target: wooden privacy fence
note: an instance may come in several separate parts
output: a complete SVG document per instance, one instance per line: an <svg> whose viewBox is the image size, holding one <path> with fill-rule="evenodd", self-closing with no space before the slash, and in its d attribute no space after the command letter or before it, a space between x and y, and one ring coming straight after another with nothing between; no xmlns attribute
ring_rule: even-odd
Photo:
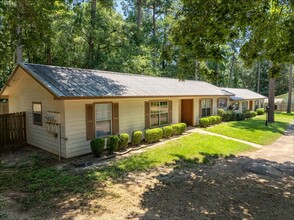
<svg viewBox="0 0 294 220"><path fill-rule="evenodd" d="M16 113L0 115L0 151L2 151L8 148L19 146L26 143L26 116L25 112L19 112L21 113Z"/></svg>

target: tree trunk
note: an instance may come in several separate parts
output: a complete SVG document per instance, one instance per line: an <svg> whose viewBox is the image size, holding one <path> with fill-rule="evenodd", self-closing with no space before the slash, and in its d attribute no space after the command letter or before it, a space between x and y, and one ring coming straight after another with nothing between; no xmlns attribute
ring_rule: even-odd
<svg viewBox="0 0 294 220"><path fill-rule="evenodd" d="M137 0L137 23L138 29L140 29L142 24L142 19L143 15L142 10L143 4L143 0Z"/></svg>
<svg viewBox="0 0 294 220"><path fill-rule="evenodd" d="M48 39L47 45L46 46L46 50L45 55L46 53L46 58L47 62L46 63L47 65L51 65L52 64L52 60L51 45L51 39Z"/></svg>
<svg viewBox="0 0 294 220"><path fill-rule="evenodd" d="M258 62L258 73L257 86L257 93L260 93L260 62Z"/></svg>
<svg viewBox="0 0 294 220"><path fill-rule="evenodd" d="M199 80L199 62L196 58L195 61L195 80Z"/></svg>
<svg viewBox="0 0 294 220"><path fill-rule="evenodd" d="M268 122L270 123L274 123L274 115L275 105L274 101L275 97L275 88L276 78L272 77L270 77L269 84L268 101Z"/></svg>
<svg viewBox="0 0 294 220"><path fill-rule="evenodd" d="M293 66L291 63L289 71L289 82L288 89L289 87L288 96L287 112L287 113L291 113L292 99L293 82Z"/></svg>
<svg viewBox="0 0 294 220"><path fill-rule="evenodd" d="M234 53L232 58L232 62L230 70L230 74L229 78L228 87L231 87L232 77L233 79L233 73L235 61L235 53Z"/></svg>
<svg viewBox="0 0 294 220"><path fill-rule="evenodd" d="M23 47L21 41L21 28L19 24L17 27L17 38L18 38L16 51L17 63L22 62L23 60Z"/></svg>
<svg viewBox="0 0 294 220"><path fill-rule="evenodd" d="M91 9L91 19L90 21L91 29L89 33L88 44L88 68L93 68L94 66L94 32L96 20L97 1L98 0L92 0Z"/></svg>

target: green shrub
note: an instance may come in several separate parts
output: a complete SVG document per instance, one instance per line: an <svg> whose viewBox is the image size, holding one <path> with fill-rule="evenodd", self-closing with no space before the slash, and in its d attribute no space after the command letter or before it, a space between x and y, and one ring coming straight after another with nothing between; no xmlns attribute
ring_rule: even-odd
<svg viewBox="0 0 294 220"><path fill-rule="evenodd" d="M251 118L252 117L250 113L250 110L248 109L244 109L246 110L243 110L244 117L247 118Z"/></svg>
<svg viewBox="0 0 294 220"><path fill-rule="evenodd" d="M231 111L233 110L229 110L227 111L226 111L223 117L223 121L234 121L236 119L235 112Z"/></svg>
<svg viewBox="0 0 294 220"><path fill-rule="evenodd" d="M128 145L129 137L130 136L126 133L123 133L118 136L120 141L119 142L119 149L126 149Z"/></svg>
<svg viewBox="0 0 294 220"><path fill-rule="evenodd" d="M164 138L168 138L172 136L173 134L173 130L172 126L165 126L162 128L163 132L163 136Z"/></svg>
<svg viewBox="0 0 294 220"><path fill-rule="evenodd" d="M105 139L103 138L97 138L95 139L90 142L91 150L93 154L94 155L98 157L101 156L104 149L105 143Z"/></svg>
<svg viewBox="0 0 294 220"><path fill-rule="evenodd" d="M162 140L163 134L163 130L160 128L152 128L154 129L149 129L145 131L145 141L148 143L152 143L160 141L161 138Z"/></svg>
<svg viewBox="0 0 294 220"><path fill-rule="evenodd" d="M210 117L207 117L209 124L210 125L214 124L213 123L213 119L209 116Z"/></svg>
<svg viewBox="0 0 294 220"><path fill-rule="evenodd" d="M219 116L214 116L216 119L216 124L222 123L221 122L221 117Z"/></svg>
<svg viewBox="0 0 294 220"><path fill-rule="evenodd" d="M136 146L140 144L142 140L143 135L142 131L134 131L132 134L132 138L131 142L133 146Z"/></svg>
<svg viewBox="0 0 294 220"><path fill-rule="evenodd" d="M224 109L218 109L217 111L217 115L222 119L225 113Z"/></svg>
<svg viewBox="0 0 294 220"><path fill-rule="evenodd" d="M107 148L109 153L112 153L118 149L120 139L119 138L117 135L112 136L108 137L107 144Z"/></svg>
<svg viewBox="0 0 294 220"><path fill-rule="evenodd" d="M173 135L179 135L183 133L184 131L185 133L186 128L186 124L184 123L176 123L178 124L173 124L171 125L173 130Z"/></svg>
<svg viewBox="0 0 294 220"><path fill-rule="evenodd" d="M212 122L211 125L214 125L218 123L218 121L217 116L210 116Z"/></svg>
<svg viewBox="0 0 294 220"><path fill-rule="evenodd" d="M236 113L236 120L239 121L243 121L245 119L245 115L242 113Z"/></svg>
<svg viewBox="0 0 294 220"><path fill-rule="evenodd" d="M186 123L178 123L181 127L181 134L185 132L186 131L186 127L187 127Z"/></svg>
<svg viewBox="0 0 294 220"><path fill-rule="evenodd" d="M256 111L257 115L263 115L265 112L264 108L260 108L256 109Z"/></svg>
<svg viewBox="0 0 294 220"><path fill-rule="evenodd" d="M258 113L254 111L250 111L250 116L252 117L256 117L257 114Z"/></svg>
<svg viewBox="0 0 294 220"><path fill-rule="evenodd" d="M201 118L199 122L199 126L201 127L205 127L204 128L209 126L209 122L210 123L208 118Z"/></svg>

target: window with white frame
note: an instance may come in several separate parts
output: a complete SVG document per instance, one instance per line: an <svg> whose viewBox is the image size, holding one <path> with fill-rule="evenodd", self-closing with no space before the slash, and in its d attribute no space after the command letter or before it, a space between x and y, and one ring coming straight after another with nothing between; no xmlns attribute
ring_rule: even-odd
<svg viewBox="0 0 294 220"><path fill-rule="evenodd" d="M112 107L111 103L105 103L101 104L95 104L95 129L96 137L101 137L109 135L111 135L112 127Z"/></svg>
<svg viewBox="0 0 294 220"><path fill-rule="evenodd" d="M235 110L239 110L239 102L233 102L232 105L232 109Z"/></svg>
<svg viewBox="0 0 294 220"><path fill-rule="evenodd" d="M150 126L153 127L164 125L168 124L169 115L168 108L168 101L151 101L150 104Z"/></svg>
<svg viewBox="0 0 294 220"><path fill-rule="evenodd" d="M228 108L227 107L227 98L218 98L217 101L217 108L222 109Z"/></svg>
<svg viewBox="0 0 294 220"><path fill-rule="evenodd" d="M242 104L242 109L244 110L248 109L248 101L243 101Z"/></svg>
<svg viewBox="0 0 294 220"><path fill-rule="evenodd" d="M33 124L40 125L42 125L42 103L40 102L33 102L32 104L33 120Z"/></svg>
<svg viewBox="0 0 294 220"><path fill-rule="evenodd" d="M209 99L201 99L201 113L202 117L210 116L211 114L211 103L212 105L211 101L213 100Z"/></svg>

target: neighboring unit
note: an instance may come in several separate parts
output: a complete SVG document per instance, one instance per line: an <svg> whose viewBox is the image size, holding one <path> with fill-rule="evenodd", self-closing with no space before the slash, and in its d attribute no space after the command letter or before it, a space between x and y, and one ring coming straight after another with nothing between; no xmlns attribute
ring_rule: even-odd
<svg viewBox="0 0 294 220"><path fill-rule="evenodd" d="M26 111L27 139L28 143L53 153L58 154L65 158L75 157L90 152L90 140L96 137L106 137L112 134L127 133L131 134L134 130L142 130L153 127L158 127L173 123L182 122L193 126L198 124L199 118L216 114L218 108L227 108L229 99L232 94L206 82L189 80L181 81L177 79L139 75L94 70L90 70L33 64L19 63L0 93L0 98L8 98L10 113Z"/></svg>
<svg viewBox="0 0 294 220"><path fill-rule="evenodd" d="M231 88L222 88L222 90L228 93L231 93L229 107L230 105L234 111L239 112L243 112L243 110L248 109L251 111L257 110L255 109L259 108L264 107L264 102L267 97L264 96L252 91L247 89Z"/></svg>

